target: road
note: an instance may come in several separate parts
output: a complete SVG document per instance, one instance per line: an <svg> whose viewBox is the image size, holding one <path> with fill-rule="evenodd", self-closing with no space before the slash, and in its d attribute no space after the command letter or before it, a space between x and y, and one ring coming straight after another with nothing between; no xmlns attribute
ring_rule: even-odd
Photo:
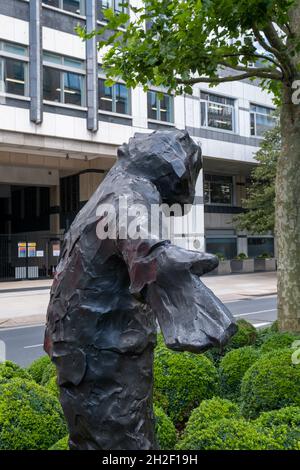
<svg viewBox="0 0 300 470"><path fill-rule="evenodd" d="M38 326L32 326L9 328L4 328L0 329L0 340L4 341L6 352L6 359L13 361L24 367L30 364L36 358L44 354L42 347L44 327L42 324ZM277 301L277 296L265 296L267 297L252 298L228 302L226 304L236 318L242 318L247 320L257 327L262 327L267 326L271 323L276 320L277 314L277 309L276 305Z"/></svg>

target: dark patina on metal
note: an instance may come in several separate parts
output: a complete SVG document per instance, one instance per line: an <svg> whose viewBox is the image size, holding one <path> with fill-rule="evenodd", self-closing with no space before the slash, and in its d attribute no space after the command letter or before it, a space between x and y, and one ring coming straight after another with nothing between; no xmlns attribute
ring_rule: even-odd
<svg viewBox="0 0 300 470"><path fill-rule="evenodd" d="M97 233L99 205L108 204L115 209L119 221L123 216L119 210L119 198L125 196L129 208L139 203L150 210L152 205L169 204L190 204L194 201L196 180L202 165L201 151L185 131L173 130L137 135L118 149L118 160L91 198L76 217L64 240L60 260L52 287L45 336L45 349L57 367L60 400L70 429L70 449L137 450L156 449L152 401L152 384L153 352L156 341L156 319L159 324L167 346L177 351L202 352L213 346L223 346L236 331L236 326L230 312L201 281L199 277L215 268L219 262L215 256L201 252L184 250L150 232L138 239L122 238L118 232L115 239L100 239Z"/></svg>

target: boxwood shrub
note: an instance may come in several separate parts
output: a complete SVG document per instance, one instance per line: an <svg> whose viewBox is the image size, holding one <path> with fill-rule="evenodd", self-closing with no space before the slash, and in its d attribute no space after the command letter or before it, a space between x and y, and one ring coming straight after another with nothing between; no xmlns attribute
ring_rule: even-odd
<svg viewBox="0 0 300 470"><path fill-rule="evenodd" d="M69 439L69 435L66 435L66 436L57 441L56 443L49 448L49 450L69 450L69 445L68 443Z"/></svg>
<svg viewBox="0 0 300 470"><path fill-rule="evenodd" d="M175 427L172 421L166 414L160 406L154 404L155 426L155 431L157 443L161 450L173 450L176 442L176 432Z"/></svg>
<svg viewBox="0 0 300 470"><path fill-rule="evenodd" d="M192 434L205 428L209 426L214 422L218 421L225 418L241 418L241 413L239 408L237 404L225 399L219 397L215 397L208 400L204 400L198 407L193 410L183 433L183 438L188 435Z"/></svg>
<svg viewBox="0 0 300 470"><path fill-rule="evenodd" d="M44 369L41 380L40 384L42 385L46 385L52 378L57 376L56 368L54 364L51 361Z"/></svg>
<svg viewBox="0 0 300 470"><path fill-rule="evenodd" d="M248 370L245 374L242 381L241 390L242 411L244 416L250 418L255 418L263 411L267 411L281 408L286 406L293 405L300 406L300 364L296 365L292 363L291 357L292 353L292 349L284 349L282 350L275 350L260 357Z"/></svg>
<svg viewBox="0 0 300 470"><path fill-rule="evenodd" d="M61 407L57 399L50 394L44 387L40 386L33 381L29 381L25 379L16 378L12 379L8 382L0 384L0 450L26 450L47 449L66 434L67 430Z"/></svg>
<svg viewBox="0 0 300 470"><path fill-rule="evenodd" d="M254 345L257 337L257 330L252 324L247 321L243 319L239 319L236 323L237 323L238 329L237 333L232 337L228 344L226 348L227 351L232 349L241 348L239 347Z"/></svg>
<svg viewBox="0 0 300 470"><path fill-rule="evenodd" d="M241 348L231 350L224 356L220 362L219 373L220 371L220 383L222 396L232 399L237 399L240 395L240 389L242 380L245 373L249 368L253 364L257 361L261 353L252 346L246 346Z"/></svg>
<svg viewBox="0 0 300 470"><path fill-rule="evenodd" d="M212 362L206 356L183 352L174 352L161 345L158 346L155 351L154 370L154 396L155 400L164 410L176 425L179 425L187 420L192 410L200 404L202 400L210 398L219 392L219 382L218 371Z"/></svg>
<svg viewBox="0 0 300 470"><path fill-rule="evenodd" d="M59 398L59 388L57 382L57 377L55 376L53 377L51 377L49 381L46 383L45 388L52 394L57 398Z"/></svg>
<svg viewBox="0 0 300 470"><path fill-rule="evenodd" d="M276 439L281 449L292 450L300 450L300 407L295 407L291 406L289 407L285 407L281 409L262 413L254 422L257 427L262 429L263 432L270 434Z"/></svg>
<svg viewBox="0 0 300 470"><path fill-rule="evenodd" d="M6 361L2 363L0 363L0 382L6 381L11 379L14 378L20 378L30 380L31 378L30 374L24 369L22 368L18 365L10 361Z"/></svg>
<svg viewBox="0 0 300 470"><path fill-rule="evenodd" d="M48 355L45 355L41 357L32 362L30 366L29 366L27 370L33 379L36 383L41 384L42 379L45 368L50 364L51 364L50 357L49 359Z"/></svg>
<svg viewBox="0 0 300 470"><path fill-rule="evenodd" d="M272 351L276 349L282 349L286 348L291 347L294 341L300 339L300 337L288 332L281 333L277 332L272 333L272 331L270 334L266 336L261 346L261 349L262 353L266 353Z"/></svg>
<svg viewBox="0 0 300 470"><path fill-rule="evenodd" d="M269 436L257 429L255 425L242 418L238 419L233 418L229 419L224 419L214 421L205 428L201 429L194 428L189 432L185 432L183 439L180 440L176 447L179 450L265 450L278 449L279 446L273 437Z"/></svg>

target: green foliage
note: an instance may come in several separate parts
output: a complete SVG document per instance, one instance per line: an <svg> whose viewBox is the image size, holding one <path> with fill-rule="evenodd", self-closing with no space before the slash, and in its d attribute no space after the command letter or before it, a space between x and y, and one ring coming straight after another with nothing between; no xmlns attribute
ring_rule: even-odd
<svg viewBox="0 0 300 470"><path fill-rule="evenodd" d="M219 370L220 374L221 395L231 399L238 399L240 395L240 389L242 380L245 373L258 359L260 355L260 352L251 346L246 346L241 348L232 350L225 355L220 362L220 366Z"/></svg>
<svg viewBox="0 0 300 470"><path fill-rule="evenodd" d="M204 429L193 428L190 432L185 433L183 438L176 447L179 450L262 450L279 449L275 439L265 434L258 429L250 422L243 419L231 418L214 421Z"/></svg>
<svg viewBox="0 0 300 470"><path fill-rule="evenodd" d="M279 332L275 333L277 332L272 333L270 330L270 332L265 338L261 346L261 352L264 353L270 352L274 350L279 349L287 348L292 346L293 342L300 339L300 337L288 332L279 333Z"/></svg>
<svg viewBox="0 0 300 470"><path fill-rule="evenodd" d="M0 363L0 381L3 382L9 380L13 378L20 378L30 380L31 378L30 374L25 370L16 364L10 361L4 361L6 362Z"/></svg>
<svg viewBox="0 0 300 470"><path fill-rule="evenodd" d="M154 394L155 400L166 412L170 416L174 423L179 424L185 422L193 408L199 405L203 399L212 398L219 390L218 374L217 370L211 361L203 355L197 355L185 352L173 352L161 344L155 349L154 372Z"/></svg>
<svg viewBox="0 0 300 470"><path fill-rule="evenodd" d="M87 34L83 27L77 27L77 31L82 38L88 39L96 35L99 49L106 47L103 59L103 67L110 81L122 78L128 87L134 87L140 84L147 90L150 86L163 86L176 93L192 93L192 87L194 83L206 82L214 85L218 83L238 80L242 78L254 79L258 77L262 79L261 86L279 97L283 81L288 79L288 71L291 66L291 58L299 45L298 38L285 26L289 21L289 12L293 0L240 0L212 0L208 1L192 0L145 0L139 9L130 4L130 9L135 13L130 20L129 15L117 14L110 10L106 12L107 25L97 30ZM219 70L226 68L232 71L228 74L220 74ZM121 32L120 27L128 21L127 29ZM284 45L287 40L291 50L287 51ZM280 52L276 53L279 46ZM145 30L145 22L148 26Z"/></svg>
<svg viewBox="0 0 300 470"><path fill-rule="evenodd" d="M62 411L59 403L44 387L40 386L34 382L24 379L16 378L9 381L10 382L0 384L0 450L24 450L47 449L59 439L66 435L67 430Z"/></svg>
<svg viewBox="0 0 300 470"><path fill-rule="evenodd" d="M252 172L252 181L247 192L247 197L243 202L243 206L247 211L237 215L234 219L239 229L243 230L247 230L251 233L265 233L268 231L274 232L275 214L275 185L277 162L281 149L281 135L279 122L276 127L265 134L265 138L260 145L260 150L256 153L255 160L259 163ZM273 254L269 253L264 255L271 258Z"/></svg>
<svg viewBox="0 0 300 470"><path fill-rule="evenodd" d="M57 382L57 378L56 376L52 376L49 381L46 383L45 388L52 394L57 398L59 398L59 388Z"/></svg>
<svg viewBox="0 0 300 470"><path fill-rule="evenodd" d="M281 449L296 450L300 450L300 407L294 407L286 407L279 410L264 412L255 420L255 425L264 432L272 435L278 443Z"/></svg>
<svg viewBox="0 0 300 470"><path fill-rule="evenodd" d="M44 369L41 380L41 385L46 385L49 381L51 379L57 375L55 366L51 361Z"/></svg>
<svg viewBox="0 0 300 470"><path fill-rule="evenodd" d="M29 373L35 382L39 384L41 383L43 374L46 367L51 363L50 358L46 355L39 358L32 362L32 363L27 369Z"/></svg>
<svg viewBox="0 0 300 470"><path fill-rule="evenodd" d="M176 442L176 432L175 427L172 421L165 413L161 407L157 405L154 405L155 425L155 430L156 438L158 445L161 450L173 450Z"/></svg>
<svg viewBox="0 0 300 470"><path fill-rule="evenodd" d="M248 259L248 257L245 253L241 252L243 253L239 253L235 258L235 259L240 260L244 260Z"/></svg>
<svg viewBox="0 0 300 470"><path fill-rule="evenodd" d="M239 319L236 323L237 323L238 329L237 333L232 337L228 344L226 348L228 350L237 348L245 346L249 346L254 345L257 337L257 331L255 327L250 323L243 319Z"/></svg>
<svg viewBox="0 0 300 470"><path fill-rule="evenodd" d="M282 350L275 350L262 356L246 372L242 381L241 390L242 411L244 416L248 418L254 418L258 416L260 412L278 409L290 405L300 405L300 364L296 365L292 363L292 349L284 349Z"/></svg>
<svg viewBox="0 0 300 470"><path fill-rule="evenodd" d="M68 443L69 439L69 435L66 435L66 436L57 441L56 443L49 448L49 450L59 450L63 451L65 450L69 450L69 445Z"/></svg>
<svg viewBox="0 0 300 470"><path fill-rule="evenodd" d="M215 257L216 255L218 259L220 261L225 261L226 258L225 257L223 253L215 253Z"/></svg>
<svg viewBox="0 0 300 470"><path fill-rule="evenodd" d="M183 440L187 436L206 428L211 424L222 419L241 418L241 413L238 405L226 399L223 399L218 397L214 397L214 398L207 400L202 401L200 405L193 410L188 421L185 429L182 436Z"/></svg>
<svg viewBox="0 0 300 470"><path fill-rule="evenodd" d="M263 428L271 428L275 426L284 425L291 427L300 427L300 406L289 406L280 409L266 412L262 412L259 416L255 421L256 424Z"/></svg>

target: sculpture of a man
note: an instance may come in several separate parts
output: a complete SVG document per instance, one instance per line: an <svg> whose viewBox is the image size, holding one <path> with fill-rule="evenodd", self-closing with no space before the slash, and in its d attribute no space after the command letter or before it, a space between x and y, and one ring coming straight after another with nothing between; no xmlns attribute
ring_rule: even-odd
<svg viewBox="0 0 300 470"><path fill-rule="evenodd" d="M200 280L199 276L215 268L219 262L213 255L181 249L152 232L141 216L141 237L120 236L120 222L124 217L120 210L119 199L126 197L129 215L137 204L145 206L150 214L152 205L192 204L194 198L196 180L202 165L200 149L185 131L173 130L137 135L118 149L118 160L91 198L79 213L65 237L51 293L45 337L45 349L57 367L60 400L68 423L71 449L132 450L147 450L155 448L152 402L152 380L153 352L156 341L157 319L167 346L175 350L204 351L214 345L223 345L237 330L229 311ZM109 209L101 214L101 206L113 208L116 216L115 237L103 237L98 234L110 221Z"/></svg>

